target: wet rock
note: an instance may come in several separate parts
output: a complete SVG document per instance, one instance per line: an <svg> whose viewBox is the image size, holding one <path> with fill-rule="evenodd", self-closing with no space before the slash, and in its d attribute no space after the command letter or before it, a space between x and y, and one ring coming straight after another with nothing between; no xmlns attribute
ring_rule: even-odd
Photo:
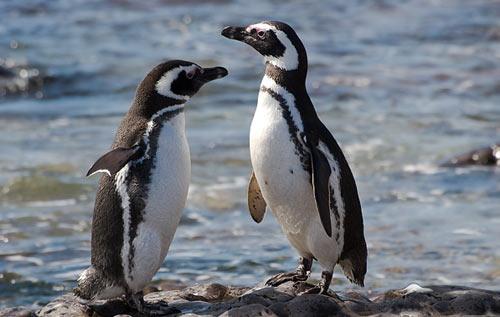
<svg viewBox="0 0 500 317"><path fill-rule="evenodd" d="M17 307L15 308L11 308L1 309L0 312L0 316L3 317L36 317L35 313L31 310L27 308L23 307Z"/></svg>
<svg viewBox="0 0 500 317"><path fill-rule="evenodd" d="M219 284L196 285L179 290L158 291L146 295L145 300L150 303L165 301L172 307L182 312L175 316L247 316L341 316L406 315L425 316L459 314L473 315L492 314L500 314L500 292L456 286L442 286L438 285L422 286L413 284L401 289L391 290L370 298L361 293L353 292L333 294L331 296L310 294L300 294L314 286L304 282L289 282L275 288L265 286L261 283L256 288L226 286ZM69 294L58 298L39 310L37 316L74 316L91 317L124 316L138 317L137 312L130 311L124 300L120 299L95 303L91 306L86 305L74 296ZM23 307L0 310L0 316L31 316L32 312Z"/></svg>
<svg viewBox="0 0 500 317"><path fill-rule="evenodd" d="M286 303L284 308L285 316L296 317L304 316L302 317L341 316L351 316L355 315L341 302L338 302L334 299L330 297L322 295L316 295L306 294L304 295L298 296ZM280 309L280 313L284 311Z"/></svg>
<svg viewBox="0 0 500 317"><path fill-rule="evenodd" d="M71 317L88 317L92 316L92 311L90 307L81 302L82 301L72 294L66 294L56 299L40 309L37 313L37 316L44 317L73 316Z"/></svg>
<svg viewBox="0 0 500 317"><path fill-rule="evenodd" d="M495 165L500 166L500 143L497 143L490 146L477 149L457 156L441 164L441 166L446 167L458 167L472 165L488 165L493 166Z"/></svg>
<svg viewBox="0 0 500 317"><path fill-rule="evenodd" d="M221 317L232 317L236 316L243 317L251 317L255 316L272 317L279 317L273 311L269 309L265 306L258 304L251 304L249 305L231 309L218 316Z"/></svg>
<svg viewBox="0 0 500 317"><path fill-rule="evenodd" d="M143 290L144 294L146 294L167 290L181 290L186 288L188 286L183 283L177 280L173 280L167 279L166 280L162 280L154 281Z"/></svg>
<svg viewBox="0 0 500 317"><path fill-rule="evenodd" d="M220 284L215 283L213 284L203 285L193 286L195 287L190 287L184 290L181 297L188 300L200 300L210 302L218 301L232 297L228 294L229 290L227 287Z"/></svg>
<svg viewBox="0 0 500 317"><path fill-rule="evenodd" d="M417 312L429 315L437 315L441 314L445 315L456 314L473 315L496 314L500 314L500 292L490 291L458 286L437 286L433 285L424 287L415 287L411 288L413 284L402 290L389 291L373 300L374 305L370 308L379 313L388 313Z"/></svg>

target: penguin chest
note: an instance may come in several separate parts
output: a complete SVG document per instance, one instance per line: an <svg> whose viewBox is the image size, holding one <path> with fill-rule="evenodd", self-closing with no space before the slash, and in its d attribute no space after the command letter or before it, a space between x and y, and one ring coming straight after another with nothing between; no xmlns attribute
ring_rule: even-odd
<svg viewBox="0 0 500 317"><path fill-rule="evenodd" d="M186 202L191 172L190 156L188 143L184 131L184 115L180 114L163 125L159 133L156 150L154 155L150 173L150 182L148 186L147 200L144 212L144 218L143 225L151 230L156 231L161 237L163 254L169 246L180 220Z"/></svg>
<svg viewBox="0 0 500 317"><path fill-rule="evenodd" d="M256 111L251 125L250 138L250 152L253 169L265 200L280 224L291 243L299 250L305 250L304 239L311 218L309 214L314 208L313 196L309 170L309 154L302 140L303 126L299 115L293 104L289 104L291 98L284 98L271 91L261 90Z"/></svg>
<svg viewBox="0 0 500 317"><path fill-rule="evenodd" d="M149 137L149 142L145 160L137 166L129 168L128 198L129 206L124 209L124 244L122 250L122 262L125 279L130 289L137 291L141 290L153 277L163 262L181 218L182 212L186 202L191 171L189 149L184 130L184 115L181 113L151 130Z"/></svg>

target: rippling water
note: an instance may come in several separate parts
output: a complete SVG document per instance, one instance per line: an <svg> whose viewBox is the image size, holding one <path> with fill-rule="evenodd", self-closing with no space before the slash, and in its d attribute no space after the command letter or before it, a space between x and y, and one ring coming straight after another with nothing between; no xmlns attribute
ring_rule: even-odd
<svg viewBox="0 0 500 317"><path fill-rule="evenodd" d="M188 134L194 166L188 205L165 264L155 279L174 279L188 284L211 281L235 284L254 284L268 275L295 267L296 258L270 213L260 225L253 223L246 210L245 189L249 172L248 133L263 69L262 59L250 48L218 36L223 25L244 24L270 19L287 21L295 27L308 49L310 62L308 88L321 117L343 146L357 178L364 214L370 258L365 292L403 286L412 281L424 283L451 283L498 289L500 278L500 170L492 168L440 169L437 163L450 156L500 139L500 2L495 0L317 1L241 1L237 0L187 1L50 1L0 1L0 204L0 306L41 304L73 287L78 273L89 264L90 221L97 178L84 179L84 171L109 147L119 120L127 110L136 85L153 65L168 57L192 60L204 65L225 65L231 75L204 88L188 105ZM333 289L354 288L337 272ZM315 264L316 279L320 268Z"/></svg>

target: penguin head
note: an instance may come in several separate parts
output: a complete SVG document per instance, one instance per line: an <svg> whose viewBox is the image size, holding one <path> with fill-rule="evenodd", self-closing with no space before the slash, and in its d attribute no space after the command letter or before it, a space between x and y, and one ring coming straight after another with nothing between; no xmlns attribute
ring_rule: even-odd
<svg viewBox="0 0 500 317"><path fill-rule="evenodd" d="M305 49L301 41L292 27L283 22L275 21L264 21L259 23L241 27L235 26L229 26L224 28L221 33L225 37L246 43L252 47L265 57L266 62L283 70L290 71L301 69L307 69L307 57Z"/></svg>
<svg viewBox="0 0 500 317"><path fill-rule="evenodd" d="M227 69L220 67L204 68L192 62L180 60L171 60L158 65L151 70L142 81L137 89L135 101L138 106L146 115L150 115L160 109L170 106L184 103L192 96L196 94L203 85L213 80L224 77L228 74Z"/></svg>
<svg viewBox="0 0 500 317"><path fill-rule="evenodd" d="M227 70L222 67L204 68L192 62L179 60L171 60L156 66L146 77L151 77L154 81L154 88L157 93L162 96L174 99L183 100L187 100L192 96L196 94L203 85L213 80L224 77L228 74Z"/></svg>

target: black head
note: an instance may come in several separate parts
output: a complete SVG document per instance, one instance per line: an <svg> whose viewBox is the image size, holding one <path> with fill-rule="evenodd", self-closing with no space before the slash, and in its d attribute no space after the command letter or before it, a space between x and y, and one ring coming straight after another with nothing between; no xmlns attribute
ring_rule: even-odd
<svg viewBox="0 0 500 317"><path fill-rule="evenodd" d="M225 77L228 73L226 69L222 67L204 68L192 62L179 60L172 60L160 64L153 68L146 76L138 87L136 95L136 102L150 108L163 108L175 104L185 103L191 96L195 95L202 86L208 82L220 78ZM153 112L158 109L151 109Z"/></svg>
<svg viewBox="0 0 500 317"><path fill-rule="evenodd" d="M221 33L225 37L246 43L251 46L264 56L267 62L279 68L287 71L291 71L299 69L307 70L307 57L305 49L301 41L294 30L286 23L275 21L266 21L242 27L233 26L229 26L223 29Z"/></svg>

